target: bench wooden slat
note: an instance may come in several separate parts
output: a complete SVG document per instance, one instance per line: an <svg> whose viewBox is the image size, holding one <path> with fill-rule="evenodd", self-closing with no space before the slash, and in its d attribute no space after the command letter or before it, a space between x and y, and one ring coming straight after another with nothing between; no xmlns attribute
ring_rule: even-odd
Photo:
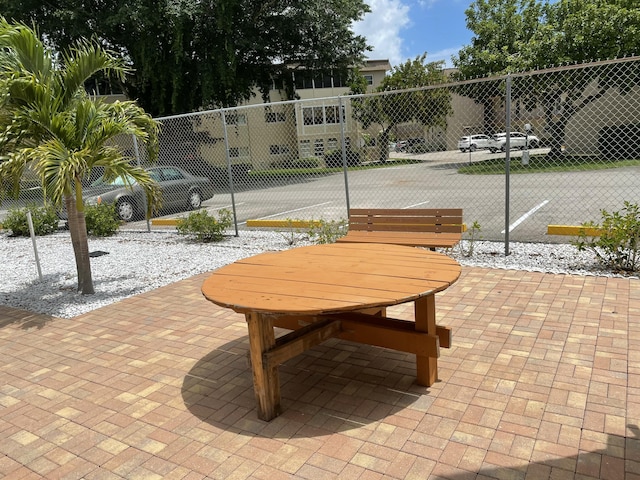
<svg viewBox="0 0 640 480"><path fill-rule="evenodd" d="M453 208L445 209L396 209L362 208L349 210L349 233L337 241L342 243L351 242L374 243L392 243L432 248L445 246L450 247L460 242L464 227L462 209ZM366 233L374 233L368 237ZM453 239L448 235L455 235ZM442 239L440 235L447 237Z"/></svg>
<svg viewBox="0 0 640 480"><path fill-rule="evenodd" d="M376 208L351 208L349 211L350 214L359 215L365 215L369 214L378 215L407 216L423 215L440 216L457 216L462 217L462 209L457 208L439 209L398 209Z"/></svg>
<svg viewBox="0 0 640 480"><path fill-rule="evenodd" d="M382 223L370 224L366 223L351 223L348 229L355 231L379 231L392 232L396 231L413 232L449 233L461 233L461 226L457 225L420 224Z"/></svg>

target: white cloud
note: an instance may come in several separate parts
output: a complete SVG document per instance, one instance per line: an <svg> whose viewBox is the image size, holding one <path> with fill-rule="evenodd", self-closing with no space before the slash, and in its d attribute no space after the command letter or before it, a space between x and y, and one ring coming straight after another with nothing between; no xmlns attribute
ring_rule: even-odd
<svg viewBox="0 0 640 480"><path fill-rule="evenodd" d="M453 66L451 59L452 56L457 55L462 47L456 47L448 48L438 51L432 53L428 51L426 62L433 62L441 60L445 60L445 67L450 68Z"/></svg>
<svg viewBox="0 0 640 480"><path fill-rule="evenodd" d="M369 59L388 59L393 67L407 60L402 53L402 39L399 33L410 23L409 12L409 7L400 0L368 0L371 12L365 15L363 19L353 25L354 32L365 37L368 43L374 49L366 54Z"/></svg>

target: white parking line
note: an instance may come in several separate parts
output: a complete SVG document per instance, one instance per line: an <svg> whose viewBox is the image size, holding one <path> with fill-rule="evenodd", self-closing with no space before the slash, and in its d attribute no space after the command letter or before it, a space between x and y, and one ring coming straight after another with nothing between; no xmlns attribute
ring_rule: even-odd
<svg viewBox="0 0 640 480"><path fill-rule="evenodd" d="M522 216L515 222L509 226L509 232L510 232L525 220L539 209L546 205L549 201L550 200L546 200L540 204L529 211ZM500 233L504 234L506 231L504 230Z"/></svg>
<svg viewBox="0 0 640 480"><path fill-rule="evenodd" d="M403 208L403 209L407 209L412 208L414 207L423 205L429 203L429 201L424 201L426 202L422 202L415 204L404 207Z"/></svg>
<svg viewBox="0 0 640 480"><path fill-rule="evenodd" d="M323 203L309 206L283 212L259 218L258 220L262 220L279 216L307 209L325 205L332 203L333 202L325 202ZM246 224L246 220L245 222L241 222L240 224Z"/></svg>

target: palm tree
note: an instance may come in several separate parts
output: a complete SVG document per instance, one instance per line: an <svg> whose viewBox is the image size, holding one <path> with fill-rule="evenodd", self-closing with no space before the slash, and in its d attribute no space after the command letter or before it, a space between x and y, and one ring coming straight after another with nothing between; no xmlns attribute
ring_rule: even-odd
<svg viewBox="0 0 640 480"><path fill-rule="evenodd" d="M102 167L107 180L121 177L126 182L136 182L144 188L147 194L148 215L158 203L157 186L144 169L132 165L114 140L119 135L133 135L146 147L152 160L157 156L158 123L133 102L104 103L90 98L84 88L84 83L98 72L123 76L126 72L123 62L110 52L89 41L78 42L70 51L60 54L46 47L36 31L22 24L13 24L0 17L0 160L0 189L8 181L13 194L19 193L19 180L25 168L31 168L39 175L45 199L57 207L66 206L78 277L78 291L84 294L94 294L82 193L82 180L89 178L95 167Z"/></svg>

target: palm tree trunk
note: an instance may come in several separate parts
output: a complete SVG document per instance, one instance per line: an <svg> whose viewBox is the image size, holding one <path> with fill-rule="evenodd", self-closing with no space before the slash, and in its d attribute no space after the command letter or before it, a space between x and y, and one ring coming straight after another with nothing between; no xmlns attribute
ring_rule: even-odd
<svg viewBox="0 0 640 480"><path fill-rule="evenodd" d="M89 252L88 241L85 217L83 211L78 211L75 204L75 198L68 194L65 198L65 204L67 211L69 227L76 263L78 278L78 291L83 294L95 294L93 284Z"/></svg>

